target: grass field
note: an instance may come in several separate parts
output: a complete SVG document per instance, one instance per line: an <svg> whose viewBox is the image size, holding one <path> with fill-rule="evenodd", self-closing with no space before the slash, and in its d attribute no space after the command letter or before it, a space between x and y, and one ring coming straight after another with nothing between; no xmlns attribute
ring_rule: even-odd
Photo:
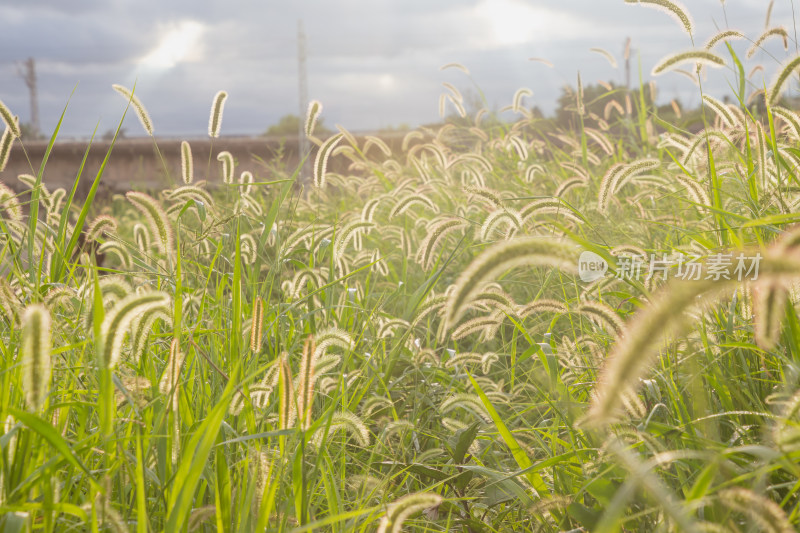
<svg viewBox="0 0 800 533"><path fill-rule="evenodd" d="M102 176L77 175L94 186L80 206L73 190L47 190L47 162L20 179L27 187L20 195L0 183L0 525L1 531L232 531L448 531L485 532L570 531L795 531L800 523L800 325L796 309L800 274L799 116L781 102L782 93L795 79L800 57L776 67L766 91L749 80L750 65L727 42L744 37L730 30L659 63L653 73L682 67L699 81L698 68L726 67L736 94L730 104L703 93L702 131L690 133L676 108L667 121L653 104L652 83L631 91L615 87L587 102L580 83L574 92L573 129L531 115L521 89L508 107L518 119L505 123L485 111L467 116L457 89L447 86L441 104L464 115L440 127L412 130L394 152L377 136L358 140L345 130L318 140L312 131L323 106L313 101L305 128L315 147L308 158L309 178L271 164L261 173L237 172L237 154L183 150L182 174L170 190L130 192L103 206L93 200ZM0 163L19 133L13 112L0 104L5 133L0 143ZM208 135L219 136L226 94L220 91L212 104ZM126 88L118 88L149 134L154 130L142 103ZM691 33L690 18L670 1L655 2ZM751 39L754 46L790 36L775 28ZM351 161L347 173L327 172L329 158ZM603 277L588 269L589 262L608 270Z"/></svg>

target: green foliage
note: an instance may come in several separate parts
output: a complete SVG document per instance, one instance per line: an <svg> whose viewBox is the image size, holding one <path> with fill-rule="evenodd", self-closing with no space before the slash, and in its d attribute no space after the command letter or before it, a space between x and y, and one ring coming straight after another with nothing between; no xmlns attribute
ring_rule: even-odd
<svg viewBox="0 0 800 533"><path fill-rule="evenodd" d="M264 171L236 173L233 153L192 154L210 173L193 182L188 149L183 179L164 191L134 192L95 206L103 165L83 206L72 192L47 189L47 167L20 178L22 194L0 186L0 530L7 531L516 531L790 531L800 526L800 319L800 242L799 119L789 106L773 106L744 82L735 101L707 95L697 113L654 104L655 87L584 86L580 115L577 94L564 92L555 121L526 109L524 88L508 107L516 119L508 124L446 83L447 98L465 108L464 115L406 133L400 143L381 137L356 138L344 130L303 156L318 164L316 185L306 189L282 161L265 162ZM694 258L706 271L724 253L762 255L759 279L676 282L676 267L647 278L624 277L634 258ZM605 278L583 282L576 261L586 250L609 265ZM212 105L210 135L220 133L222 91ZM300 121L295 117L273 132L297 136ZM134 112L151 124L140 103L123 91ZM684 22L674 2L645 2L663 7Z"/></svg>
<svg viewBox="0 0 800 533"><path fill-rule="evenodd" d="M288 114L281 117L276 124L269 126L264 134L268 136L295 137L298 135L301 127L301 118L294 114ZM324 119L318 118L314 130L315 135L320 136L325 136L331 133L331 130L324 125Z"/></svg>

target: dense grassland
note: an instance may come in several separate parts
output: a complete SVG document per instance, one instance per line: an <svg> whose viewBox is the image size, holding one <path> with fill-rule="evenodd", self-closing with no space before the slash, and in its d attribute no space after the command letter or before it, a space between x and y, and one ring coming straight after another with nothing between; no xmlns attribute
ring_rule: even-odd
<svg viewBox="0 0 800 533"><path fill-rule="evenodd" d="M128 193L103 206L93 200L101 176L77 175L95 185L80 206L71 190L48 190L46 162L23 177L24 193L0 187L0 531L467 531L794 531L800 523L800 327L796 309L800 271L800 181L800 116L780 103L800 59L769 68L777 73L765 92L748 78L748 68L727 43L742 36L730 31L655 68L687 66L696 79L701 65L726 67L737 94L730 105L704 93L703 131L691 133L674 113L668 123L653 105L653 83L631 91L614 87L588 102L579 83L574 93L573 128L557 129L528 112L520 89L509 108L518 120L504 123L485 110L438 127L411 131L394 151L375 136L357 139L343 129L324 140L313 135L321 104L311 103L306 129L316 146L309 157L310 179L275 162L256 175L237 172L235 153L194 154L185 142L182 173L170 190ZM577 274L580 252L591 251L610 264L607 276L587 283ZM0 105L6 130L0 149L5 158L19 131L12 112ZM654 276L628 276L631 260L642 260L646 274L652 256L671 265ZM737 256L760 257L759 270L739 281L733 270ZM129 90L119 89L151 135L154 128L143 106ZM226 94L213 101L208 134L218 137ZM441 103L463 113L461 94L449 84ZM678 279L689 259L703 268L697 282ZM727 253L734 259L729 280L712 272ZM349 162L345 173L327 171L330 158ZM691 24L665 2L657 2L691 32ZM755 43L788 36L773 29Z"/></svg>

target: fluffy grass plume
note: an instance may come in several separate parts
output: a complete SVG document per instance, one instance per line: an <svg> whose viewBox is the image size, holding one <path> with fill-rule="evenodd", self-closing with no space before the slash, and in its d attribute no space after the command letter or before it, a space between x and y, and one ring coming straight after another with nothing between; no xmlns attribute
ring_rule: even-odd
<svg viewBox="0 0 800 533"><path fill-rule="evenodd" d="M374 223L356 220L344 226L337 232L333 247L333 255L335 260L341 260L347 247L347 246L357 233L368 231L376 226Z"/></svg>
<svg viewBox="0 0 800 533"><path fill-rule="evenodd" d="M651 74L655 76L662 74L671 69L677 68L680 65L687 62L693 62L699 65L707 65L713 67L721 67L725 66L725 60L720 56L708 50L689 50L670 55L664 58L652 69Z"/></svg>
<svg viewBox="0 0 800 533"><path fill-rule="evenodd" d="M454 329L450 335L453 340L460 340L473 334L480 333L484 335L491 336L497 331L501 323L501 319L495 316L485 316L471 319L464 322Z"/></svg>
<svg viewBox="0 0 800 533"><path fill-rule="evenodd" d="M454 98L460 102L463 103L463 97L459 90L453 85L449 83L443 81L442 85L449 90L452 94L453 98Z"/></svg>
<svg viewBox="0 0 800 533"><path fill-rule="evenodd" d="M467 75L471 75L469 71L462 63L453 62L442 65L439 70L443 71L451 68L456 69L461 71Z"/></svg>
<svg viewBox="0 0 800 533"><path fill-rule="evenodd" d="M524 265L537 266L547 266L559 268L566 272L575 272L577 268L578 250L571 244L553 239L542 237L526 237L503 242L490 247L477 257L472 262L456 281L445 308L445 322L448 327L453 327L463 315L466 306L475 295L479 293L485 283L494 280L498 276L509 269Z"/></svg>
<svg viewBox="0 0 800 533"><path fill-rule="evenodd" d="M385 157L391 157L392 153L390 148L383 140L378 137L369 135L364 139L366 139L363 147L362 153L366 154L372 146L376 146L381 152Z"/></svg>
<svg viewBox="0 0 800 533"><path fill-rule="evenodd" d="M789 36L787 30L782 26L778 26L767 30L756 39L751 47L746 51L746 58L750 60L769 38L778 36L782 38L784 50L788 50L789 41L788 40Z"/></svg>
<svg viewBox="0 0 800 533"><path fill-rule="evenodd" d="M541 63L550 68L554 68L554 67L553 63L548 60L544 58L538 57L528 57L529 61L531 61Z"/></svg>
<svg viewBox="0 0 800 533"><path fill-rule="evenodd" d="M625 0L626 3L633 4L638 4L657 9L671 16L675 21L679 23L686 33L691 36L693 32L693 21L687 9L681 3L674 0Z"/></svg>
<svg viewBox="0 0 800 533"><path fill-rule="evenodd" d="M775 105L779 101L784 86L793 73L800 67L800 54L791 59L782 66L773 81L768 92L768 97L770 105Z"/></svg>
<svg viewBox="0 0 800 533"><path fill-rule="evenodd" d="M459 218L453 217L447 218L437 223L430 225L428 233L419 246L418 252L416 256L416 261L426 270L431 269L436 258L435 252L439 245L448 234L452 232L465 228L465 222Z"/></svg>
<svg viewBox="0 0 800 533"><path fill-rule="evenodd" d="M311 410L313 406L315 373L316 359L315 355L316 349L313 337L309 337L304 344L298 377L297 404L299 422L301 430L307 430L311 424Z"/></svg>
<svg viewBox="0 0 800 533"><path fill-rule="evenodd" d="M288 357L285 353L280 357L278 376L279 402L279 418L278 420L280 429L286 429L294 426L297 413L295 403L295 398L292 374L291 368L288 361Z"/></svg>
<svg viewBox="0 0 800 533"><path fill-rule="evenodd" d="M92 220L86 233L86 241L95 241L102 236L100 235L114 233L117 229L117 222L115 218L109 215L100 215Z"/></svg>
<svg viewBox="0 0 800 533"><path fill-rule="evenodd" d="M653 159L642 159L629 164L619 163L612 166L606 173L601 181L598 196L598 211L605 213L608 209L611 199L628 180L644 172L650 171L656 168L660 165L660 161Z"/></svg>
<svg viewBox="0 0 800 533"><path fill-rule="evenodd" d="M147 222L152 235L160 251L165 254L170 254L174 246L174 236L173 229L165 211L164 211L159 202L150 196L144 193L131 191L126 194L127 199L143 214Z"/></svg>
<svg viewBox="0 0 800 533"><path fill-rule="evenodd" d="M308 106L304 128L305 135L308 137L312 136L317 121L323 109L322 103L316 100L312 100Z"/></svg>
<svg viewBox="0 0 800 533"><path fill-rule="evenodd" d="M332 151L344 136L344 133L340 133L330 136L320 147L316 155L313 171L313 180L314 186L321 189L325 187L325 176L327 168L328 159Z"/></svg>
<svg viewBox="0 0 800 533"><path fill-rule="evenodd" d="M351 350L354 346L354 342L352 336L345 330L338 328L331 327L318 331L314 336L315 347L313 357L318 358L324 356L328 348L333 347L337 347L346 350Z"/></svg>
<svg viewBox="0 0 800 533"><path fill-rule="evenodd" d="M765 350L770 350L778 343L781 329L781 322L784 315L789 291L779 282L771 280L755 284L753 288L754 298L754 310L755 320L754 335L758 346Z"/></svg>
<svg viewBox="0 0 800 533"><path fill-rule="evenodd" d="M186 141L181 141L181 161L182 179L185 185L191 184L193 180L193 158L190 144Z"/></svg>
<svg viewBox="0 0 800 533"><path fill-rule="evenodd" d="M15 116L5 104L0 99L0 119L4 123L6 128L15 139L21 136L21 130L18 122Z"/></svg>
<svg viewBox="0 0 800 533"><path fill-rule="evenodd" d="M443 499L440 495L433 493L416 493L404 496L395 501L387 507L386 513L381 520L376 533L401 533L404 522L415 513L441 504Z"/></svg>
<svg viewBox="0 0 800 533"><path fill-rule="evenodd" d="M250 340L250 348L253 353L260 351L262 340L264 316L264 304L263 299L259 296L254 300L251 325Z"/></svg>
<svg viewBox="0 0 800 533"><path fill-rule="evenodd" d="M332 414L328 436L338 431L344 431L356 440L357 444L362 447L368 446L370 441L369 436L369 431L365 423L357 416L353 413L348 411L343 411ZM325 424L314 433L311 441L318 447L322 445L324 435L326 430Z"/></svg>
<svg viewBox="0 0 800 533"><path fill-rule="evenodd" d="M792 533L796 530L782 508L775 502L762 495L741 487L735 487L721 490L717 496L720 502L733 511L746 515L757 525L759 530L769 533Z"/></svg>
<svg viewBox="0 0 800 533"><path fill-rule="evenodd" d="M217 92L213 99L210 113L208 131L209 138L218 138L220 133L224 104L228 96L227 92L222 90Z"/></svg>
<svg viewBox="0 0 800 533"><path fill-rule="evenodd" d="M616 336L620 334L624 328L624 324L614 309L607 305L600 302L584 302L575 308L575 311L582 315L586 316L591 319Z"/></svg>
<svg viewBox="0 0 800 533"><path fill-rule="evenodd" d="M523 109L522 104L523 98L533 96L533 91L527 88L521 88L516 91L514 95L512 107L514 112L519 112Z"/></svg>
<svg viewBox="0 0 800 533"><path fill-rule="evenodd" d="M577 80L576 101L577 113L582 116L585 115L584 96L584 91L581 76L579 71L577 75Z"/></svg>
<svg viewBox="0 0 800 533"><path fill-rule="evenodd" d="M166 367L159 383L159 392L168 397L168 404L170 409L174 412L178 409L179 392L178 388L181 370L185 357L181 351L177 339L173 339L170 345L170 349Z"/></svg>
<svg viewBox="0 0 800 533"><path fill-rule="evenodd" d="M724 41L744 39L745 37L743 33L737 30L724 30L719 32L710 38L706 43L704 47L706 50L710 50L719 43Z"/></svg>
<svg viewBox="0 0 800 533"><path fill-rule="evenodd" d="M131 324L130 351L131 358L134 363L138 363L147 348L147 342L150 337L150 334L157 321L161 320L167 328L172 326L172 315L162 307L156 307L146 311L137 317Z"/></svg>
<svg viewBox="0 0 800 533"><path fill-rule="evenodd" d="M772 108L774 115L779 117L789 125L793 134L796 139L800 139L800 116L793 111L779 106L776 106ZM2 205L2 193L0 193L0 205Z"/></svg>
<svg viewBox="0 0 800 533"><path fill-rule="evenodd" d="M153 309L160 309L166 313L170 313L170 297L164 292L149 292L141 295L134 293L127 296L118 302L106 315L100 329L100 339L97 339L97 349L100 362L108 368L114 368L118 363L122 353L122 344L131 324L136 318Z"/></svg>
<svg viewBox="0 0 800 533"><path fill-rule="evenodd" d="M22 208L16 193L8 187L0 183L0 209L4 209L9 218L14 221L22 221Z"/></svg>
<svg viewBox="0 0 800 533"><path fill-rule="evenodd" d="M423 194L410 194L404 198L400 199L395 205L390 213L389 218L391 219L404 213L414 205L422 205L434 213L438 213L438 208L435 203Z"/></svg>
<svg viewBox="0 0 800 533"><path fill-rule="evenodd" d="M618 66L617 62L615 58L611 53L604 49L600 48L590 48L590 51L598 54L604 57L608 61L612 68L617 68Z"/></svg>
<svg viewBox="0 0 800 533"><path fill-rule="evenodd" d="M240 175L239 179L240 189L240 194L243 196L248 196L252 189L252 185L254 178L252 172L248 171L243 171Z"/></svg>
<svg viewBox="0 0 800 533"><path fill-rule="evenodd" d="M137 96L125 87L117 84L113 84L112 88L128 100L133 107L135 112L145 131L148 135L152 137L154 133L152 121L147 111Z"/></svg>
<svg viewBox="0 0 800 533"><path fill-rule="evenodd" d="M692 201L701 206L707 206L712 205L706 189L699 183L692 178L682 175L676 175L675 177L679 184L685 189L687 194Z"/></svg>
<svg viewBox="0 0 800 533"><path fill-rule="evenodd" d="M648 307L640 312L626 327L621 340L614 346L606 359L605 367L598 381L590 410L585 420L586 425L604 425L611 420L616 410L622 403L624 393L628 392L632 384L637 383L647 369L659 346L670 336L679 334L690 323L682 312L688 307L696 302L698 296L726 288L726 284L709 280L693 282L672 283L669 290L663 289L658 298L654 299Z"/></svg>
<svg viewBox="0 0 800 533"><path fill-rule="evenodd" d="M721 101L705 93L702 98L705 104L715 112L725 127L734 127L739 122L730 109Z"/></svg>
<svg viewBox="0 0 800 533"><path fill-rule="evenodd" d="M234 168L234 159L231 153L227 151L221 151L217 156L217 160L221 162L222 166L222 175L224 184L233 184Z"/></svg>
<svg viewBox="0 0 800 533"><path fill-rule="evenodd" d="M7 164L10 155L11 147L15 138L10 128L6 127L3 132L2 136L0 136L0 173L4 170Z"/></svg>
<svg viewBox="0 0 800 533"><path fill-rule="evenodd" d="M442 414L446 414L456 409L464 409L472 413L488 423L491 419L481 399L477 394L467 393L458 393L448 398L441 403L439 409Z"/></svg>
<svg viewBox="0 0 800 533"><path fill-rule="evenodd" d="M20 345L22 380L22 385L26 403L31 410L36 412L40 411L45 402L50 381L51 373L51 319L50 314L46 307L40 304L34 304L27 307L22 314L22 333Z"/></svg>

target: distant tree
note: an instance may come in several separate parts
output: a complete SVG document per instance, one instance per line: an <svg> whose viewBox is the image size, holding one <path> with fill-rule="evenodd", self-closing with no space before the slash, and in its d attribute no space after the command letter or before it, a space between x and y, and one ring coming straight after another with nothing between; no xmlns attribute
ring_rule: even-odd
<svg viewBox="0 0 800 533"><path fill-rule="evenodd" d="M400 125L394 126L390 126L384 127L379 129L377 133L382 134L392 134L405 133L411 130L411 127L405 123L401 123Z"/></svg>
<svg viewBox="0 0 800 533"><path fill-rule="evenodd" d="M101 139L105 141L109 141L113 140L116 130L112 129L108 129L102 136ZM127 138L126 129L121 127L117 135L117 140Z"/></svg>
<svg viewBox="0 0 800 533"><path fill-rule="evenodd" d="M630 97L632 106L638 106L639 100L638 90L629 90L610 81L611 91L599 84L592 84L584 85L584 93L583 102L587 114L593 113L599 116L604 116L605 106L613 99L625 107L626 92ZM558 124L563 127L567 127L571 124L576 126L577 120L576 110L577 104L576 88L570 86L564 86L557 102L555 117ZM646 86L644 92L646 103L649 107L652 103L650 92Z"/></svg>
<svg viewBox="0 0 800 533"><path fill-rule="evenodd" d="M27 122L20 123L21 135L22 139L27 141L36 140L41 140L45 138L40 132L36 131L32 124Z"/></svg>
<svg viewBox="0 0 800 533"><path fill-rule="evenodd" d="M279 136L286 137L298 135L300 124L300 118L294 114L287 114L280 118L277 124L270 126L266 131L264 135L271 136ZM332 133L333 132L324 125L324 119L318 117L314 130L315 135Z"/></svg>

